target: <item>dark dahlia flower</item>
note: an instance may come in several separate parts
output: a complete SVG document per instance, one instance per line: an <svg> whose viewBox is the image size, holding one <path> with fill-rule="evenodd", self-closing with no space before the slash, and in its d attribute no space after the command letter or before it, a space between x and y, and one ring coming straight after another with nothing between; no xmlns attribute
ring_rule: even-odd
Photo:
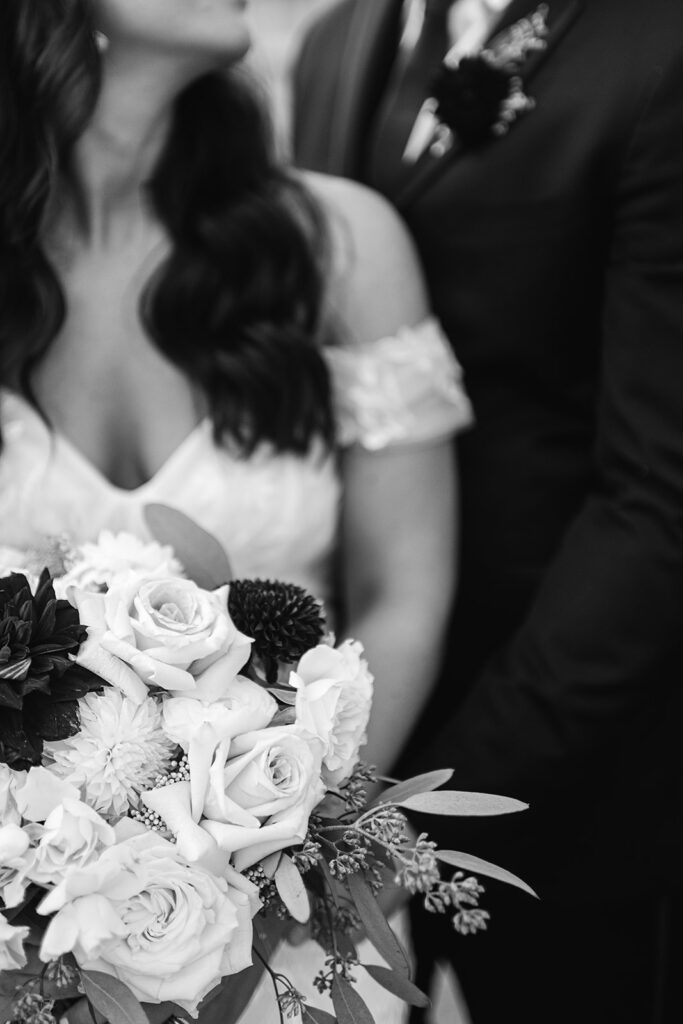
<svg viewBox="0 0 683 1024"><path fill-rule="evenodd" d="M254 639L254 651L261 659L265 667L268 681L275 682L278 664L286 664L296 661L309 649L319 643L325 633L325 621L320 602L304 589L296 585L266 580L237 580L230 583L228 606L231 617L237 629Z"/></svg>
<svg viewBox="0 0 683 1024"><path fill-rule="evenodd" d="M49 572L43 571L34 596L25 576L16 573L0 580L0 705L18 709L22 707L24 697L36 690L48 693L50 680L64 673L69 666L69 654L75 654L88 634L81 625L76 610L66 601L56 599Z"/></svg>
<svg viewBox="0 0 683 1024"><path fill-rule="evenodd" d="M434 81L431 94L438 103L437 116L443 123L447 124L464 145L478 145L492 138L492 129L500 120L504 102L510 95L510 76L508 72L495 67L482 57L467 57L462 59L456 67L442 65Z"/></svg>
<svg viewBox="0 0 683 1024"><path fill-rule="evenodd" d="M0 579L0 761L19 769L40 763L44 739L62 739L74 734L78 727L77 699L102 683L74 666L69 656L76 654L88 631L80 624L77 612L67 601L57 600L49 574L46 570L41 576L34 596L25 575L16 574Z"/></svg>

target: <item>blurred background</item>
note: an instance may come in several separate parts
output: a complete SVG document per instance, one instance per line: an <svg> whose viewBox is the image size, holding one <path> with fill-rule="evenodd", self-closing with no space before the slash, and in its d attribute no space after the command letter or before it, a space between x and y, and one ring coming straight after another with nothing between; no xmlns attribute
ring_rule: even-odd
<svg viewBox="0 0 683 1024"><path fill-rule="evenodd" d="M271 97L271 104L279 141L285 153L288 133L288 111L287 76L290 63L296 51L297 43L308 19L336 0L250 0L250 17L254 30L254 44L249 59L258 76L264 83Z"/></svg>

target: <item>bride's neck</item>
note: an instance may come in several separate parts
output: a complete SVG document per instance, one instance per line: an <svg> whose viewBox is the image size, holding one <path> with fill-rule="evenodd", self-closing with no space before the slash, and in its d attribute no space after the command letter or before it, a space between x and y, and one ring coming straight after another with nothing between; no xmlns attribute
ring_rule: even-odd
<svg viewBox="0 0 683 1024"><path fill-rule="evenodd" d="M175 98L194 75L192 69L148 55L142 60L134 55L107 54L101 89L92 119L74 149L71 170L74 184L61 207L59 218L62 227L67 219L69 232L76 231L82 241L93 247L107 246L119 236L136 230L141 217L146 220L150 216L146 193L146 187L167 137Z"/></svg>

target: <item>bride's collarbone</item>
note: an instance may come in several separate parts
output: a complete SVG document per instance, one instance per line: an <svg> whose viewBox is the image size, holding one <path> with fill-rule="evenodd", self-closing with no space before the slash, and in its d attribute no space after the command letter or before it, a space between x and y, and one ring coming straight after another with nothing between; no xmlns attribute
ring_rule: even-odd
<svg viewBox="0 0 683 1024"><path fill-rule="evenodd" d="M145 337L141 321L141 303L147 286L163 260L168 249L168 243L155 229L147 236L135 237L126 243L115 245L76 245L72 242L60 249L59 242L55 239L52 250L48 247L65 298L66 318L61 332L62 340L87 339L90 348L99 340L103 347L106 343L106 334L115 336L118 345L134 344Z"/></svg>

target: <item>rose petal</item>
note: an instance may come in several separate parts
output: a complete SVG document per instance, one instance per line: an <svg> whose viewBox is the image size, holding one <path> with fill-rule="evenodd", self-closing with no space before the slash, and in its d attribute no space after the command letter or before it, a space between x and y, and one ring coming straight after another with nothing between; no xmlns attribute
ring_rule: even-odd
<svg viewBox="0 0 683 1024"><path fill-rule="evenodd" d="M80 801L80 793L75 787L60 779L47 769L40 767L30 769L24 782L15 792L15 798L17 806L24 819L33 822L43 822L55 808L59 807L65 800L71 800Z"/></svg>
<svg viewBox="0 0 683 1024"><path fill-rule="evenodd" d="M160 815L172 833L176 836L178 849L188 860L193 862L213 852L213 844L205 831L197 825L191 812L191 799L190 784L186 782L179 782L141 793L141 797L146 806Z"/></svg>
<svg viewBox="0 0 683 1024"><path fill-rule="evenodd" d="M30 843L29 838L25 831L15 824L11 823L0 827L0 865L6 864L10 861L23 856L29 848Z"/></svg>
<svg viewBox="0 0 683 1024"><path fill-rule="evenodd" d="M193 819L199 821L203 809L209 780L210 768L214 754L219 742L219 738L212 726L207 723L202 723L191 735L188 753L188 764L190 771L191 803Z"/></svg>
<svg viewBox="0 0 683 1024"><path fill-rule="evenodd" d="M147 687L130 667L103 647L99 639L95 636L89 638L81 646L75 662L118 689L127 697L140 705L147 698Z"/></svg>

